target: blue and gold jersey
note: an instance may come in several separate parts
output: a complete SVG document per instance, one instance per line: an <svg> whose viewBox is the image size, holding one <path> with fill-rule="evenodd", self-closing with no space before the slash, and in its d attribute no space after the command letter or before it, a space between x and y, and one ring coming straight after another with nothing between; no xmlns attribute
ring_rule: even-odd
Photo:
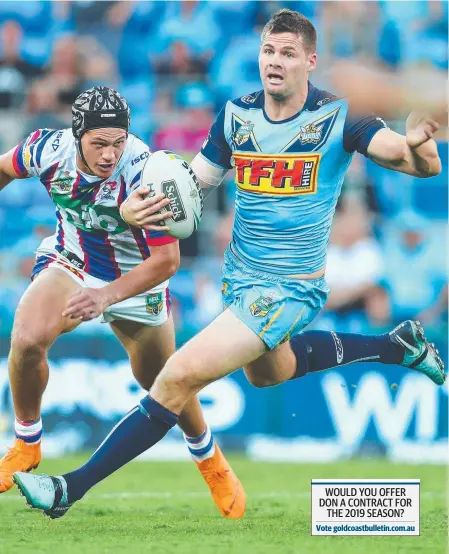
<svg viewBox="0 0 449 554"><path fill-rule="evenodd" d="M210 163L222 168L234 168L237 189L232 248L236 255L249 266L269 272L288 275L314 272L324 266L332 219L345 174L355 151L365 154L373 135L386 124L377 116L351 117L348 102L309 84L308 96L303 109L291 118L280 121L271 121L264 110L264 92L260 91L227 103L219 114L201 151L201 155Z"/></svg>

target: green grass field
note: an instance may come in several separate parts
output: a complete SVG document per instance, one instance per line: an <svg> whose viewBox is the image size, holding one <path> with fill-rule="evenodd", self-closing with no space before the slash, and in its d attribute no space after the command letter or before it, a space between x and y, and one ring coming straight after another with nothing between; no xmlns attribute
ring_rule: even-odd
<svg viewBox="0 0 449 554"><path fill-rule="evenodd" d="M231 521L222 519L209 497L207 489L192 462L134 462L101 484L59 521L52 521L29 509L16 489L0 496L0 554L100 554L144 553L159 554L261 554L265 553L288 554L354 554L446 553L447 547L446 469L442 467L393 465L382 461L353 461L327 465L273 464L252 462L243 458L231 458L232 464L245 486L248 497L247 513L242 521ZM311 537L310 532L310 482L311 478L421 478L421 537ZM61 473L76 467L83 458L74 457L42 462L40 470L50 474Z"/></svg>

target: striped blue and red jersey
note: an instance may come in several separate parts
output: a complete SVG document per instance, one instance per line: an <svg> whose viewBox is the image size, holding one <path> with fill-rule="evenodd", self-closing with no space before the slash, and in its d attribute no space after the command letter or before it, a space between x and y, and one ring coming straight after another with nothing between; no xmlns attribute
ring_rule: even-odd
<svg viewBox="0 0 449 554"><path fill-rule="evenodd" d="M149 257L151 246L166 244L177 240L160 232L152 232L130 227L120 216L120 206L132 190L139 186L142 169L150 153L149 147L134 135L129 135L124 152L112 175L106 180L81 172L77 166L77 152L75 140L70 129L57 130L39 129L32 133L14 149L13 162L16 172L23 177L37 176L46 189L56 208L56 232L41 243L40 252L47 250L72 253L84 262L83 270L95 277L107 281L116 279Z"/></svg>

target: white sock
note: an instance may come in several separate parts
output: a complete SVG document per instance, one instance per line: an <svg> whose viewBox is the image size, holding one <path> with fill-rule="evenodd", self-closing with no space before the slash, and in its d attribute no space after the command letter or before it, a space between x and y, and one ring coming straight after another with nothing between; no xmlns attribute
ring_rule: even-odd
<svg viewBox="0 0 449 554"><path fill-rule="evenodd" d="M187 443L188 447L193 459L198 462L200 462L213 456L215 451L215 442L210 429L208 425L205 431L198 437L189 437L184 434L184 437Z"/></svg>
<svg viewBox="0 0 449 554"><path fill-rule="evenodd" d="M24 422L19 420L15 417L15 434L17 438L22 440L28 444L36 444L40 442L42 434L42 421L40 417L38 420L28 422Z"/></svg>

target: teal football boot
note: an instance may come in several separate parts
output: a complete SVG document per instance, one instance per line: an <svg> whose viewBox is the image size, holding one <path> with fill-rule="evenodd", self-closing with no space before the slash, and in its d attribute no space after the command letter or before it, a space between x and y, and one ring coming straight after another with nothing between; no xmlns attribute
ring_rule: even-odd
<svg viewBox="0 0 449 554"><path fill-rule="evenodd" d="M48 476L44 474L40 475L23 472L17 472L13 474L13 480L19 490L21 495L25 497L27 503L31 508L42 510L44 514L52 519L63 517L73 504L68 503L67 494L67 486L64 478Z"/></svg>
<svg viewBox="0 0 449 554"><path fill-rule="evenodd" d="M404 348L404 357L400 365L416 370L430 378L436 385L443 385L447 375L444 370L444 364L434 344L427 341L424 335L424 331L419 321L411 321L409 320L402 323L389 333L390 341Z"/></svg>

